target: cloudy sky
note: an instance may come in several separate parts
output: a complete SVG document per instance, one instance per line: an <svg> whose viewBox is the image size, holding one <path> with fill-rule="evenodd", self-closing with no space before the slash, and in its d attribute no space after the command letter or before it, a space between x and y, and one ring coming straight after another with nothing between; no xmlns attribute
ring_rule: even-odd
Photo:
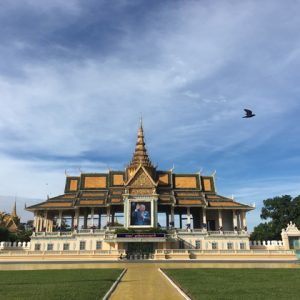
<svg viewBox="0 0 300 300"><path fill-rule="evenodd" d="M300 17L300 1L167 1L31 0L1 0L0 5L0 100L1 107L0 130L0 210L10 210L15 196L18 202L18 209L24 220L31 216L23 211L24 201L28 204L63 193L65 173L77 175L80 170L98 172L114 169L123 169L130 159L134 148L139 116L142 111L147 145L152 161L162 169L170 169L174 163L176 172L198 172L201 168L204 174L211 174L215 169L218 192L245 203L256 202L257 210L248 215L250 228L257 224L263 199L284 194L300 195L300 128L299 124L300 106ZM244 108L252 108L257 115L254 119L242 119Z"/></svg>

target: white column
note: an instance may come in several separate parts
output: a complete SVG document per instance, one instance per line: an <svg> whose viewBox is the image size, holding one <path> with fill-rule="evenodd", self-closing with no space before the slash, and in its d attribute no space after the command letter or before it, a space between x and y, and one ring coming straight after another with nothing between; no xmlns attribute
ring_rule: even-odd
<svg viewBox="0 0 300 300"><path fill-rule="evenodd" d="M101 209L99 212L98 228L100 229L101 227Z"/></svg>
<svg viewBox="0 0 300 300"><path fill-rule="evenodd" d="M37 214L35 210L34 212L34 219L33 226L37 231Z"/></svg>
<svg viewBox="0 0 300 300"><path fill-rule="evenodd" d="M110 207L107 207L107 215L106 219L108 220L106 220L108 225L110 222Z"/></svg>
<svg viewBox="0 0 300 300"><path fill-rule="evenodd" d="M174 208L175 207L171 206L171 221L173 225L172 225L174 228Z"/></svg>
<svg viewBox="0 0 300 300"><path fill-rule="evenodd" d="M39 230L40 218L38 214L36 217L36 230L38 233Z"/></svg>
<svg viewBox="0 0 300 300"><path fill-rule="evenodd" d="M236 210L233 210L233 227L235 231L235 227L239 226L238 225L237 222L237 217Z"/></svg>
<svg viewBox="0 0 300 300"><path fill-rule="evenodd" d="M93 228L94 224L94 208L91 208L91 225Z"/></svg>
<svg viewBox="0 0 300 300"><path fill-rule="evenodd" d="M44 223L44 217L42 216L40 216L40 231L43 231Z"/></svg>
<svg viewBox="0 0 300 300"><path fill-rule="evenodd" d="M42 231L43 221L42 217L40 216L39 215L39 219L38 226L39 224L38 229L39 232Z"/></svg>
<svg viewBox="0 0 300 300"><path fill-rule="evenodd" d="M242 226L241 221L241 212L239 211L237 211L237 222L238 226L237 224L238 230L240 230Z"/></svg>
<svg viewBox="0 0 300 300"><path fill-rule="evenodd" d="M49 232L52 232L53 230L53 218L49 220Z"/></svg>
<svg viewBox="0 0 300 300"><path fill-rule="evenodd" d="M73 230L74 226L74 221L75 217L74 219L74 214L72 211L71 216L71 230Z"/></svg>
<svg viewBox="0 0 300 300"><path fill-rule="evenodd" d="M246 215L246 211L241 211L241 216L242 228L243 230L246 226L247 228Z"/></svg>
<svg viewBox="0 0 300 300"><path fill-rule="evenodd" d="M46 232L48 232L48 213L46 210L44 213L44 222L43 226L44 226Z"/></svg>
<svg viewBox="0 0 300 300"><path fill-rule="evenodd" d="M78 229L79 223L79 209L76 209L75 212L74 227L78 226L77 227Z"/></svg>
<svg viewBox="0 0 300 300"><path fill-rule="evenodd" d="M187 224L190 224L191 223L190 216L190 207L187 207Z"/></svg>
<svg viewBox="0 0 300 300"><path fill-rule="evenodd" d="M115 222L115 212L114 210L111 214L111 223L114 224Z"/></svg>
<svg viewBox="0 0 300 300"><path fill-rule="evenodd" d="M206 214L206 208L203 207L202 210L202 223L207 225Z"/></svg>
<svg viewBox="0 0 300 300"><path fill-rule="evenodd" d="M62 222L62 210L59 210L58 222L58 226L61 230Z"/></svg>
<svg viewBox="0 0 300 300"><path fill-rule="evenodd" d="M41 229L39 230L43 231L44 227L44 223L45 221L43 214L41 217Z"/></svg>
<svg viewBox="0 0 300 300"><path fill-rule="evenodd" d="M218 221L219 227L222 227L223 226L222 219L222 210L219 209L218 212Z"/></svg>

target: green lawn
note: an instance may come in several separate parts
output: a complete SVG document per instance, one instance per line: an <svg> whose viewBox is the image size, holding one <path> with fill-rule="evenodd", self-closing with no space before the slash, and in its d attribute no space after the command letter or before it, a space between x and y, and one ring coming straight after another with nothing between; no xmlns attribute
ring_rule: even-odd
<svg viewBox="0 0 300 300"><path fill-rule="evenodd" d="M79 269L77 270L48 270L26 271L0 271L0 298L5 300L16 299L29 299L34 300L41 299L45 300L58 299L58 300L65 299L77 299L75 300L84 299L88 300L91 299L102 299L102 298L123 270L117 269Z"/></svg>
<svg viewBox="0 0 300 300"><path fill-rule="evenodd" d="M193 299L252 299L273 299L300 299L300 269L165 269L164 272L169 276Z"/></svg>

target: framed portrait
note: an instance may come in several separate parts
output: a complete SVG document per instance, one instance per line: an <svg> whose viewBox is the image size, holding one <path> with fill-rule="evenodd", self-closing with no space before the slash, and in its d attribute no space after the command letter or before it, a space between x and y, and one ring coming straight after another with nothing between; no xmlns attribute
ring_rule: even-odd
<svg viewBox="0 0 300 300"><path fill-rule="evenodd" d="M151 202L147 201L131 201L130 204L130 226L139 227L150 227L152 224L152 211Z"/></svg>

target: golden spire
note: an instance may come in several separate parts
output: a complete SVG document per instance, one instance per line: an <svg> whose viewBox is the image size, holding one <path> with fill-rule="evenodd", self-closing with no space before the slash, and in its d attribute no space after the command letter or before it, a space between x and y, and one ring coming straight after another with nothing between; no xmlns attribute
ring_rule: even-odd
<svg viewBox="0 0 300 300"><path fill-rule="evenodd" d="M17 215L16 206L16 202L15 200L14 204L11 215L13 217L19 217Z"/></svg>
<svg viewBox="0 0 300 300"><path fill-rule="evenodd" d="M142 113L140 113L140 127L142 127Z"/></svg>
<svg viewBox="0 0 300 300"><path fill-rule="evenodd" d="M133 167L137 168L140 164L141 165L145 167L153 168L152 164L147 153L144 140L144 135L142 123L142 114L140 117L140 125L138 131L137 144L136 142L135 152L134 152L132 160L129 166L129 167Z"/></svg>

